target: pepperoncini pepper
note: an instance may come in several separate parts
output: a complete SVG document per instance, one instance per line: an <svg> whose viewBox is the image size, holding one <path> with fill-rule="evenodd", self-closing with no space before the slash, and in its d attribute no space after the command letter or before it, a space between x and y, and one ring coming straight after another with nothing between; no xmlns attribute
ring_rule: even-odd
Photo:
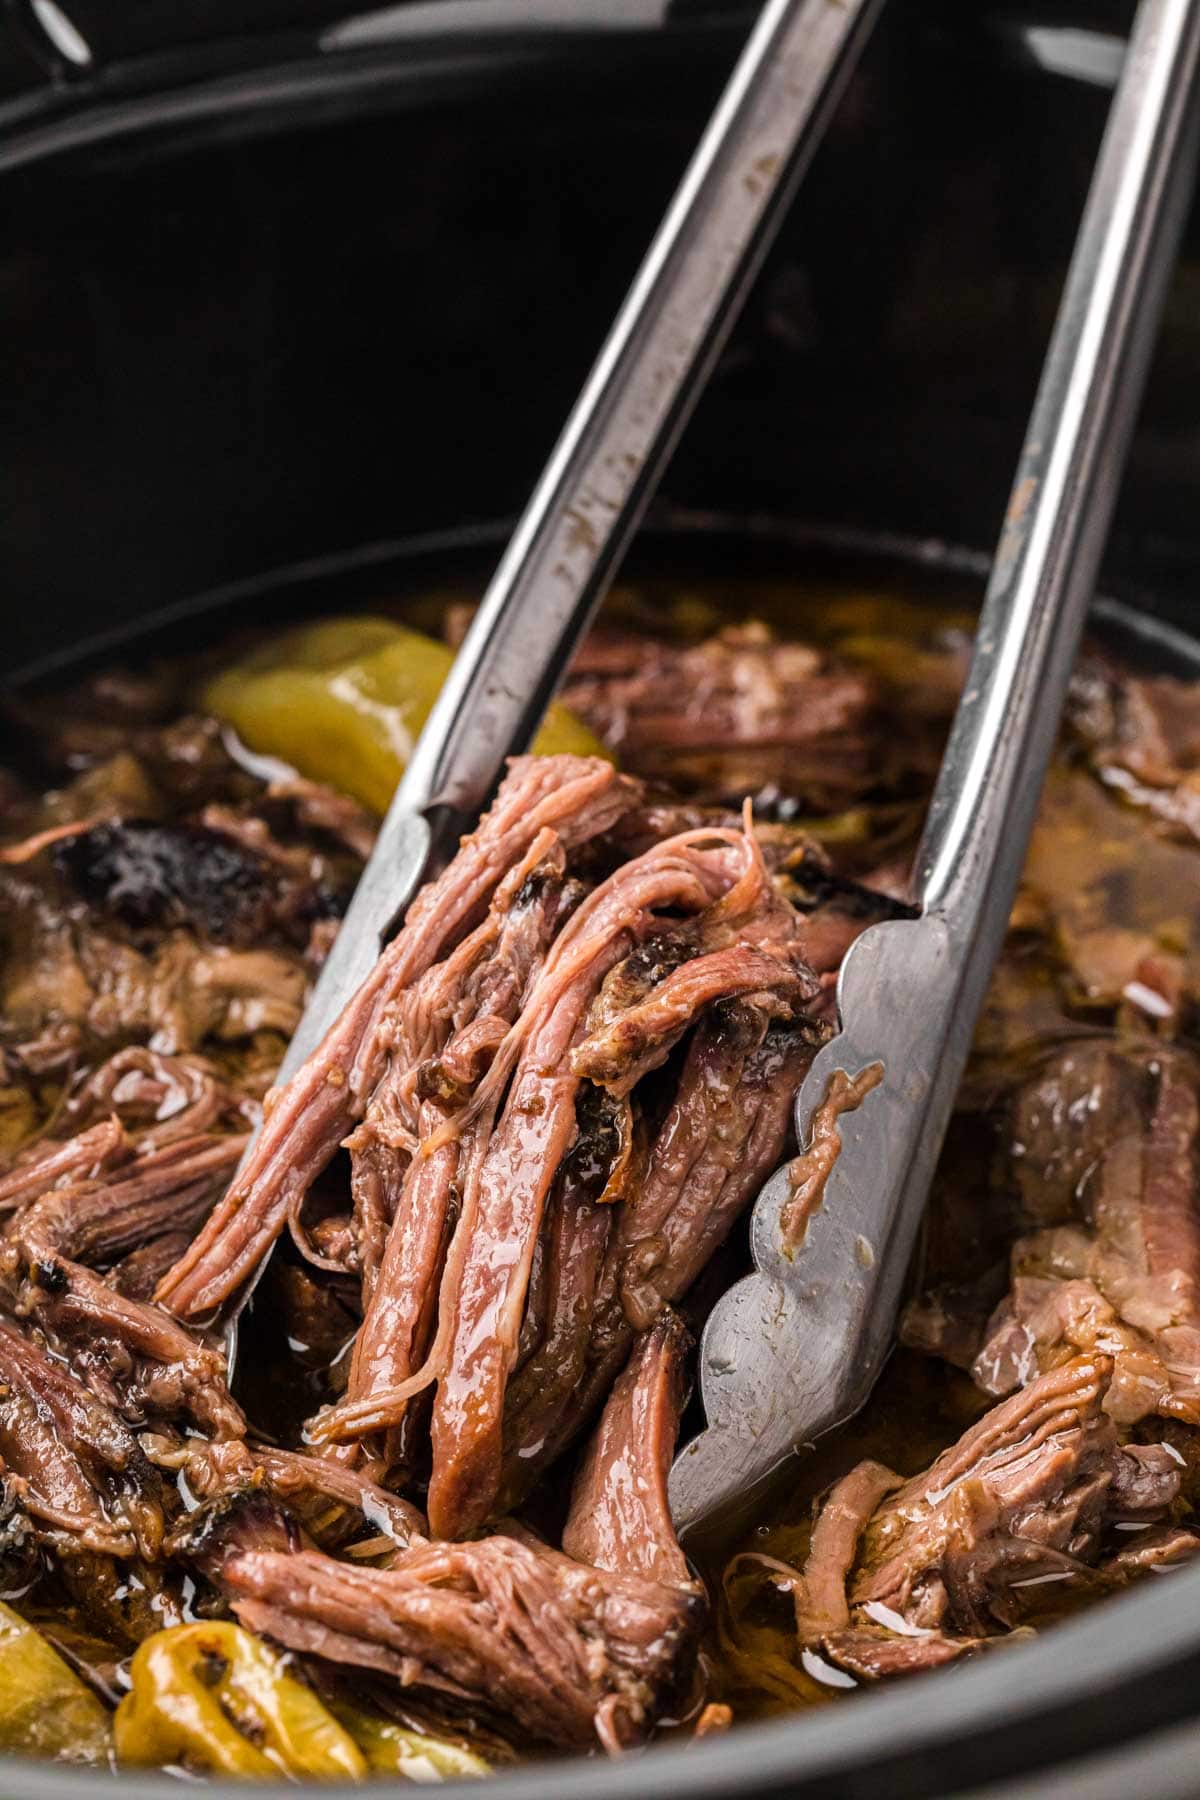
<svg viewBox="0 0 1200 1800"><path fill-rule="evenodd" d="M337 788L380 814L386 807L454 658L450 648L432 638L379 617L359 616L319 622L288 632L208 681L200 697L204 708L230 723L250 749L282 758L305 776ZM607 754L590 730L559 705L551 705L533 748L543 753Z"/></svg>
<svg viewBox="0 0 1200 1800"><path fill-rule="evenodd" d="M491 1773L487 1762L458 1744L406 1728L395 1722L370 1715L340 1701L333 1701L333 1710L361 1749L373 1774L397 1774L415 1782L428 1783L441 1780L480 1777Z"/></svg>
<svg viewBox="0 0 1200 1800"><path fill-rule="evenodd" d="M288 1672L280 1656L241 1627L223 1621L174 1626L145 1639L131 1663L131 1690L119 1704L112 1727L118 1760L139 1765L181 1764L191 1770L266 1778L287 1775L361 1780L369 1766L355 1742L312 1691Z"/></svg>
<svg viewBox="0 0 1200 1800"><path fill-rule="evenodd" d="M109 1713L40 1633L11 1609L0 1602L0 1751L100 1765L108 1760L111 1739Z"/></svg>

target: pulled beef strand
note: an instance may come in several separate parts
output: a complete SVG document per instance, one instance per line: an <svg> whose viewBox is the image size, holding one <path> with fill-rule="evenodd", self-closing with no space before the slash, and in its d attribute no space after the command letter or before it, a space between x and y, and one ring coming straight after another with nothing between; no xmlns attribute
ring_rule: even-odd
<svg viewBox="0 0 1200 1800"><path fill-rule="evenodd" d="M126 1423L81 1384L26 1331L0 1316L0 1455L9 1474L19 1481L23 1504L53 1547L123 1558L156 1556L161 1546L163 1523L159 1478Z"/></svg>
<svg viewBox="0 0 1200 1800"><path fill-rule="evenodd" d="M241 1622L295 1651L374 1672L410 1688L448 1696L512 1719L540 1742L581 1750L599 1743L612 1752L641 1739L688 1678L704 1608L698 1588L688 1575L661 1496L677 1429L686 1334L665 1319L642 1345L601 1424L599 1448L579 1480L567 1534L593 1561L551 1548L519 1526L472 1542L436 1545L416 1536L381 1568L367 1568L314 1551L290 1548L286 1528L232 1507L189 1525L180 1545L222 1589Z"/></svg>
<svg viewBox="0 0 1200 1800"><path fill-rule="evenodd" d="M1200 838L1200 731L1197 727L1200 684L1168 676L1136 676L1095 652L1086 657L1072 684L1067 711L1068 722L1086 747L1100 778L1130 804L1146 810L1164 834L1187 841Z"/></svg>
<svg viewBox="0 0 1200 1800"><path fill-rule="evenodd" d="M780 641L766 626L754 621L690 645L648 641L641 635L604 633L603 643L586 644L574 663L562 691L563 703L596 730L635 774L668 784L676 793L733 796L770 791L831 811L862 794L877 777L882 745L880 690L870 673L847 667L811 645Z"/></svg>
<svg viewBox="0 0 1200 1800"><path fill-rule="evenodd" d="M230 1498L261 1484L281 1506L300 1517L318 1541L333 1501L335 1510L345 1509L358 1514L366 1524L401 1548L427 1531L424 1518L415 1506L356 1471L330 1460L260 1444L231 1441L188 1448L183 1466L191 1493L205 1503Z"/></svg>
<svg viewBox="0 0 1200 1800"><path fill-rule="evenodd" d="M818 991L802 959L803 935L793 910L774 894L753 834L727 828L684 833L626 863L581 902L530 971L523 996L509 982L508 1011L523 1003L472 1094L421 1146L408 1172L409 1193L392 1227L385 1258L388 1273L372 1290L347 1399L309 1427L314 1442L344 1441L398 1428L411 1397L435 1380L430 1520L438 1536L460 1536L492 1514L503 1479L507 1384L523 1353L562 1395L562 1373L547 1364L563 1350L574 1367L586 1347L584 1334L570 1329L564 1280L599 1277L600 1228L589 1224L577 1191L560 1196L560 1222L590 1248L579 1262L560 1252L547 1274L546 1314L558 1327L539 1356L540 1324L529 1325L530 1283L548 1205L578 1133L577 1108L584 1083L600 1080L619 1098L665 1059L674 1043L710 1008L756 1002L763 1021L793 1018ZM435 1335L422 1367L406 1370L417 1324L425 1328L453 1182L463 1198L441 1272ZM396 1084L397 1061L383 1101L394 1112ZM684 1257L693 1277L703 1262ZM664 911L685 917L665 926Z"/></svg>
<svg viewBox="0 0 1200 1800"><path fill-rule="evenodd" d="M667 1492L667 1481L686 1390L687 1331L675 1315L667 1312L641 1337L615 1386L576 1478L570 1514L563 1535L563 1550L581 1563L686 1589L694 1585L673 1529Z"/></svg>
<svg viewBox="0 0 1200 1800"><path fill-rule="evenodd" d="M156 1298L184 1317L200 1314L228 1300L262 1261L287 1219L359 1116L383 1072L387 1036L381 1029L390 1002L470 929L506 871L522 857L542 829L551 828L570 846L603 832L632 800L635 790L606 763L596 759L526 757L514 759L493 807L444 872L419 892L400 931L319 1047L272 1102L251 1161L185 1255L160 1285Z"/></svg>
<svg viewBox="0 0 1200 1800"><path fill-rule="evenodd" d="M675 1096L663 1120L634 1193L604 1232L604 1242L584 1245L582 1292L565 1286L556 1310L566 1314L568 1356L558 1356L563 1338L552 1338L532 1356L516 1382L504 1422L503 1504L516 1505L593 1416L623 1364L636 1330L648 1328L666 1306L683 1297L782 1156L790 1125L792 1099L821 1037L809 1019L780 1024L754 1000L734 1001L700 1021L691 1039Z"/></svg>
<svg viewBox="0 0 1200 1800"><path fill-rule="evenodd" d="M447 1103L468 1099L479 1074L481 1040L494 1052L515 1019L569 901L561 842L549 831L534 841L528 854L501 883L469 957L451 956L422 979L418 1011L430 1022L419 1046L394 1044L388 1070L351 1142L353 1156L368 1166L357 1178L356 1195L368 1180L379 1189L370 1206L385 1209L390 1219L383 1245L364 1255L368 1229L360 1214L360 1258L363 1262L365 1319L355 1345L347 1396L351 1403L407 1380L428 1347L455 1191L461 1191L481 1132L479 1123L439 1144L430 1154L410 1156L393 1142L391 1120L407 1100L418 1141L429 1141L445 1121Z"/></svg>
<svg viewBox="0 0 1200 1800"><path fill-rule="evenodd" d="M431 1524L439 1535L458 1536L488 1516L500 1487L504 1401L508 1372L515 1358L534 1248L551 1183L573 1139L579 1080L571 1062L571 1046L586 1028L587 1010L605 975L626 955L639 932L650 928L655 905L684 903L697 877L689 844L671 840L620 870L589 899L557 942L526 1010L526 1040L499 1123L490 1140L449 1254L440 1314L453 1322L438 1380L432 1427L434 1469L429 1495Z"/></svg>
<svg viewBox="0 0 1200 1800"><path fill-rule="evenodd" d="M223 1358L164 1311L99 1274L131 1253L144 1253L156 1240L200 1223L235 1167L247 1140L243 1132L206 1128L245 1114L245 1103L228 1092L199 1060L171 1058L134 1046L108 1059L65 1101L65 1117L82 1121L107 1106L112 1113L77 1136L93 1148L101 1131L116 1148L84 1165L51 1143L18 1167L6 1186L11 1199L15 1185L23 1198L0 1237L0 1277L13 1312L35 1319L53 1346L99 1397L134 1419L184 1414L221 1436L240 1436L245 1422L225 1386Z"/></svg>

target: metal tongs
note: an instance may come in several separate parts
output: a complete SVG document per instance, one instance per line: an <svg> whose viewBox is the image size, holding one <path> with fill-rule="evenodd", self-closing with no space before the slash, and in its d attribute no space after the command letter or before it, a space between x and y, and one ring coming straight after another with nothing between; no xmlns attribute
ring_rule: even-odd
<svg viewBox="0 0 1200 1800"><path fill-rule="evenodd" d="M276 1078L281 1085L308 1059L374 965L418 888L450 861L463 831L474 827L497 787L508 757L527 748L584 632L609 585L855 65L883 0L767 0L475 616L393 798L344 920ZM266 1266L266 1258L221 1316L229 1377L235 1376L240 1318Z"/></svg>
<svg viewBox="0 0 1200 1800"><path fill-rule="evenodd" d="M717 1302L700 1347L701 1390L709 1425L675 1461L670 1490L677 1526L686 1528L757 1485L792 1451L851 1415L865 1400L885 1358L917 1226L981 1001L1001 941L1104 541L1194 170L1199 116L1200 0L1142 0L1108 124L981 618L973 661L931 807L914 886L920 917L870 928L851 950L839 981L840 1033L818 1056L796 1104L801 1143L836 1071L878 1073L878 1084L841 1123L841 1150L801 1249L789 1259L779 1221L792 1189L786 1169L767 1183L754 1208L751 1237L757 1271ZM507 756L526 746L613 574L880 9L881 0L768 0L483 602L398 789L339 936L282 1068L286 1077L310 1054L372 965L419 884L442 866L491 798Z"/></svg>
<svg viewBox="0 0 1200 1800"><path fill-rule="evenodd" d="M854 66L882 0L767 0L482 602L397 789L345 919L280 1071L283 1080L306 1060L370 970L418 887L452 857L462 832L474 827L498 785L507 758L528 747L635 530Z"/></svg>
<svg viewBox="0 0 1200 1800"><path fill-rule="evenodd" d="M809 1145L817 1109L857 1080L859 1103L835 1124L841 1147L797 1252L784 1242L781 1220L792 1194L792 1172L783 1168L766 1184L752 1212L751 1245L756 1272L733 1287L711 1312L700 1347L700 1383L708 1426L677 1458L669 1481L673 1516L680 1531L748 1499L784 1459L850 1417L864 1404L886 1358L922 1212L985 991L1002 942L1113 510L1163 300L1194 182L1200 121L1200 0L1142 0L1115 93L988 584L966 681L926 820L911 886L920 917L874 925L850 949L838 981L839 1034L818 1054L796 1100L797 1139Z"/></svg>

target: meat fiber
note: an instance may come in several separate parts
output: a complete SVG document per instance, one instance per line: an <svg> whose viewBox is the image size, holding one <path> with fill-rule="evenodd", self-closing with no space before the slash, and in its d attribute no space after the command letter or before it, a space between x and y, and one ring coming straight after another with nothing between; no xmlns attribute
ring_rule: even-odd
<svg viewBox="0 0 1200 1800"><path fill-rule="evenodd" d="M247 1123L247 1103L224 1086L210 1067L198 1059L170 1058L133 1046L109 1059L66 1097L64 1120L83 1126L66 1144L43 1140L0 1185L0 1201L16 1208L0 1239L0 1277L13 1312L32 1319L97 1396L135 1422L184 1416L221 1436L240 1435L244 1420L225 1387L223 1358L163 1310L104 1277L122 1258L151 1248L157 1238L200 1223L234 1170L247 1138L228 1125Z"/></svg>
<svg viewBox="0 0 1200 1800"><path fill-rule="evenodd" d="M988 1393L1003 1394L1065 1357L1094 1350L1113 1358L1116 1368L1106 1404L1117 1422L1131 1424L1152 1412L1200 1423L1200 1066L1188 1053L1163 1049L1123 1052L1102 1042L1065 1052L1035 1085L1036 1100L1024 1102L1027 1116L1048 1116L1047 1136L1031 1132L1019 1163L1029 1211L1055 1222L1019 1240L1012 1249L1012 1287L994 1314L971 1369Z"/></svg>
<svg viewBox="0 0 1200 1800"><path fill-rule="evenodd" d="M752 624L724 631L700 643L680 646L635 636L608 635L601 651L593 643L576 662L563 689L563 702L594 729L636 775L667 783L676 794L730 795L780 793L810 808L834 810L865 790L878 763L881 721L878 689L869 675L848 669L812 646L779 641L764 625Z"/></svg>
<svg viewBox="0 0 1200 1800"><path fill-rule="evenodd" d="M1045 1584L1094 1582L1115 1525L1138 1529L1166 1520L1181 1488L1182 1468L1163 1446L1121 1445L1104 1403L1114 1368L1109 1358L1077 1356L1041 1376L991 1411L920 1475L904 1483L878 1464L864 1463L837 1485L818 1514L803 1575L794 1584L799 1637L859 1676L871 1678L942 1664L1019 1622Z"/></svg>
<svg viewBox="0 0 1200 1800"><path fill-rule="evenodd" d="M1146 810L1165 834L1186 840L1200 838L1200 685L1173 677L1135 675L1094 652L1084 661L1073 682L1067 712L1068 721L1086 747L1101 778L1128 802Z"/></svg>
<svg viewBox="0 0 1200 1800"><path fill-rule="evenodd" d="M514 1722L539 1742L580 1749L599 1743L612 1752L641 1739L690 1676L703 1606L678 1549L665 1506L664 1483L683 1397L679 1361L686 1341L679 1327L665 1321L648 1337L612 1398L576 1491L563 1551L556 1551L519 1527L471 1542L435 1545L416 1537L378 1568L290 1547L286 1531L256 1511L249 1519L227 1504L214 1517L190 1522L178 1544L223 1590L240 1621L291 1649L394 1680L400 1687L455 1698Z"/></svg>
<svg viewBox="0 0 1200 1800"><path fill-rule="evenodd" d="M502 892L478 932L396 999L389 1073L368 1107L366 1127L410 1157L356 1351L347 1398L309 1426L316 1443L352 1442L399 1431L413 1397L435 1382L429 1512L436 1535L461 1536L493 1514L515 1459L536 1471L543 1451L560 1449L602 1398L630 1343L623 1321L599 1356L589 1337L606 1256L643 1207L647 1190L633 1191L634 1119L642 1088L690 1030L716 1030L747 1078L737 1104L713 1074L684 1061L682 1084L706 1081L708 1109L739 1114L686 1218L682 1210L664 1267L665 1300L690 1286L749 1195L744 1179L780 1148L796 1057L778 1048L783 1039L809 1050L822 1036L805 1011L820 990L805 962L803 920L774 890L752 834L729 827L684 832L624 863L562 918L562 865L535 843L529 854L539 878L523 910ZM483 1020L494 1026L481 1062L454 1052L457 1042L477 1043ZM750 1149L755 1120L764 1108L780 1123ZM774 1079L780 1090L768 1106L765 1087ZM531 1430L540 1448L526 1457Z"/></svg>
<svg viewBox="0 0 1200 1800"><path fill-rule="evenodd" d="M400 931L319 1047L274 1100L250 1163L189 1250L159 1287L158 1298L183 1317L205 1312L230 1298L257 1267L296 1207L362 1113L385 1070L390 1009L396 998L474 927L504 875L525 856L539 833L550 828L568 848L604 830L630 802L634 791L608 764L595 759L527 757L515 759L489 814L464 842L446 871L419 892Z"/></svg>
<svg viewBox="0 0 1200 1800"><path fill-rule="evenodd" d="M32 1335L0 1317L0 1455L9 1474L20 1482L23 1505L51 1547L74 1553L85 1552L121 1558L158 1555L163 1526L161 1482L126 1423L82 1386Z"/></svg>
<svg viewBox="0 0 1200 1800"><path fill-rule="evenodd" d="M637 1345L608 1402L577 1477L562 1547L579 1562L621 1574L642 1577L685 1590L695 1586L673 1530L667 1493L667 1481L686 1390L685 1356L689 1346L687 1332L675 1316L665 1312Z"/></svg>

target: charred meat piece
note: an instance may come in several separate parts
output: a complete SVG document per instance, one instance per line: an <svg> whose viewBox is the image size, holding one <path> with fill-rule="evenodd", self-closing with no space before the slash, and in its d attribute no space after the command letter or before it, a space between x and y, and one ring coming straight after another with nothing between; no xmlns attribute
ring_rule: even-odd
<svg viewBox="0 0 1200 1800"><path fill-rule="evenodd" d="M92 908L134 927L172 928L187 925L213 941L246 944L261 940L275 922L277 898L270 863L240 842L203 826L122 819L104 822L55 844L53 855L58 870Z"/></svg>

